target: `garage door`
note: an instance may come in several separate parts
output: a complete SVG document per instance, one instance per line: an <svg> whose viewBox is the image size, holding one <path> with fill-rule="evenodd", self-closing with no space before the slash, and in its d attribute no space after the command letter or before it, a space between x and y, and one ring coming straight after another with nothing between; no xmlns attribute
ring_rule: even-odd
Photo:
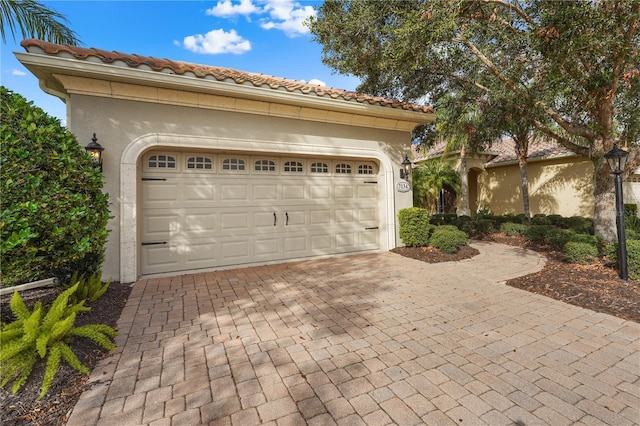
<svg viewBox="0 0 640 426"><path fill-rule="evenodd" d="M334 160L307 158L286 158L214 153L150 152L144 156L141 193L141 274L152 274L292 259L379 249L378 166L374 161Z"/></svg>

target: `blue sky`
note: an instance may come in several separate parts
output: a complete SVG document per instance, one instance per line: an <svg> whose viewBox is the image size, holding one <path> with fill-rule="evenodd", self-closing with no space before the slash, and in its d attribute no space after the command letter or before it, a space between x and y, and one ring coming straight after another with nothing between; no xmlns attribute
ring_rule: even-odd
<svg viewBox="0 0 640 426"><path fill-rule="evenodd" d="M84 47L93 47L106 50L230 68L316 83L347 90L355 90L358 80L354 77L336 74L321 62L322 46L312 41L312 37L302 23L322 1L314 0L142 0L134 1L118 0L102 1L82 0L40 1L65 16L71 29L76 32ZM6 43L2 45L0 68L0 84L20 94L53 116L65 121L66 115L64 103L56 97L46 94L39 88L37 80L16 58L13 52L25 52L20 45L21 35L17 33L15 42L8 33Z"/></svg>

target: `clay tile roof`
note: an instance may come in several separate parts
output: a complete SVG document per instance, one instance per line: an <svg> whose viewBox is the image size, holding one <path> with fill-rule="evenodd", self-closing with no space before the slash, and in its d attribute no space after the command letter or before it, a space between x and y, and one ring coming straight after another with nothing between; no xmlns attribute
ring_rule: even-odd
<svg viewBox="0 0 640 426"><path fill-rule="evenodd" d="M534 143L530 143L528 151L528 159L543 159L562 157L574 155L574 153L554 140L539 139ZM490 155L491 159L487 161L486 165L493 165L511 162L518 160L515 150L515 142L510 138L494 142L485 150L478 154ZM423 161L440 156L445 152L446 142L437 142L434 146L423 152L420 149L418 145L415 146L416 154L416 161Z"/></svg>
<svg viewBox="0 0 640 426"><path fill-rule="evenodd" d="M61 45L34 39L26 39L21 42L21 46L28 51L30 47L40 48L43 52L49 55L67 54L81 60L96 58L106 64L121 62L132 68L138 68L144 65L155 72L167 72L179 75L190 73L200 78L212 77L219 81L232 81L238 84L251 84L257 87L266 87L276 90L284 90L308 95L313 94L319 97L328 97L339 100L352 101L425 113L433 113L433 108L428 106L406 103L394 100L312 84L304 82L226 68L156 58L105 50L68 45Z"/></svg>

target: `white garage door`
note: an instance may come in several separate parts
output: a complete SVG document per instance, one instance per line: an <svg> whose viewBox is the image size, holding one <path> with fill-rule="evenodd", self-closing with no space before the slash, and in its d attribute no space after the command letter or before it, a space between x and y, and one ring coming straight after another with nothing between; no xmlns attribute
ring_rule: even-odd
<svg viewBox="0 0 640 426"><path fill-rule="evenodd" d="M219 267L379 249L378 183L376 162L298 158L285 158L213 153L151 152L143 157L141 225L141 261L142 275Z"/></svg>

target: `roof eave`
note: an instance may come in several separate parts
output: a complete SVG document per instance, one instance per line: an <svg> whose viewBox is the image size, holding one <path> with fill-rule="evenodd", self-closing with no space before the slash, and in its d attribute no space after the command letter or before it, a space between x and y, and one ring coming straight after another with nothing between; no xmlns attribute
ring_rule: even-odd
<svg viewBox="0 0 640 426"><path fill-rule="evenodd" d="M235 83L160 72L61 57L44 53L23 52L14 52L19 61L26 67L40 80L40 84L46 92L64 99L69 96L64 86L55 78L55 74L69 75L94 79L173 89L201 93L263 101L348 113L415 123L416 125L428 123L435 120L435 114L403 109L390 106L373 105L364 102L337 100L330 97L323 97Z"/></svg>

